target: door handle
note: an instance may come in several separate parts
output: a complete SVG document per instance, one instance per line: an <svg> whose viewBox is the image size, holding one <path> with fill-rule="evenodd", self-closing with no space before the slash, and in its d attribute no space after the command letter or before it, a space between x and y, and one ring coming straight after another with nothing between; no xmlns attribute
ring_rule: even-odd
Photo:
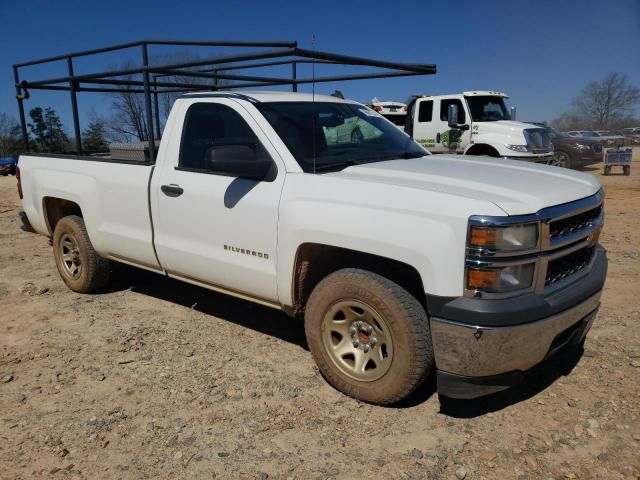
<svg viewBox="0 0 640 480"><path fill-rule="evenodd" d="M161 188L162 192L166 195L172 197L177 197L183 194L184 191L183 188L178 185L174 184L171 184L167 185L162 185Z"/></svg>

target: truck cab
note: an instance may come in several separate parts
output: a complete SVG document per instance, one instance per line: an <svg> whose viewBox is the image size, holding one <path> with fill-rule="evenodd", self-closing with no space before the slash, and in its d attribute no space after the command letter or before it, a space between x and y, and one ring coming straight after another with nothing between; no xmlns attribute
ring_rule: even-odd
<svg viewBox="0 0 640 480"><path fill-rule="evenodd" d="M467 91L460 94L433 96L415 96L410 99L405 127L405 132L433 153L454 153L468 155L482 155L545 163L551 163L553 158L553 146L549 137L543 128L533 125L515 121L507 108L504 99L509 97L502 92L492 91ZM450 118L450 111L458 116L454 119Z"/></svg>

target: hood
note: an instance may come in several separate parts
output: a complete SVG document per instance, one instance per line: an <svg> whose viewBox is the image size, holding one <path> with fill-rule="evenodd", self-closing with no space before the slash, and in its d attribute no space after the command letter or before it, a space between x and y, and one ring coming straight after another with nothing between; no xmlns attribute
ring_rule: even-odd
<svg viewBox="0 0 640 480"><path fill-rule="evenodd" d="M552 138L552 142L554 145L557 144L574 145L579 143L590 146L600 144L601 142L589 138L573 137L568 136L561 138Z"/></svg>
<svg viewBox="0 0 640 480"><path fill-rule="evenodd" d="M339 172L327 174L350 179L396 185L401 187L440 192L493 203L509 215L533 214L544 208L569 202L590 196L598 192L601 187L598 181L591 175L562 168L519 161L477 156L445 155L432 155L416 159L387 161L349 167Z"/></svg>
<svg viewBox="0 0 640 480"><path fill-rule="evenodd" d="M492 125L502 129L507 128L512 131L520 131L526 129L541 129L542 127L532 124L525 123L517 121L509 120L497 120L499 121L483 122L477 122L477 124L481 125L483 129Z"/></svg>

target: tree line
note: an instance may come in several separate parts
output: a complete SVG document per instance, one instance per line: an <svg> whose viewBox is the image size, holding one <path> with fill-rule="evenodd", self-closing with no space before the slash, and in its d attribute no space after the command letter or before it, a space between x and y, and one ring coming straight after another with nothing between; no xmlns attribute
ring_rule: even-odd
<svg viewBox="0 0 640 480"><path fill-rule="evenodd" d="M562 114L551 122L552 126L560 130L610 129L640 126L640 119L634 117L634 112L640 101L640 89L630 83L626 76L616 73L610 73L601 80L589 82L572 101L570 110ZM147 141L147 122L144 98L141 94L129 93L124 91L111 94L111 115L101 116L94 112L89 115L89 123L82 133L83 150L87 152L107 151L109 143L140 141ZM30 110L27 131L32 150L39 152L69 152L74 150L75 139L69 137L62 121L53 108L47 107L35 107ZM0 113L0 156L14 156L24 150L20 128L16 120L5 113ZM169 111L178 93L169 93L161 96L162 121L166 120ZM187 53L169 56L160 60L191 60L196 58ZM204 86L221 87L223 82L208 79L202 79L198 81ZM197 80L175 76L161 79L164 81L178 83ZM133 66L128 63L125 68Z"/></svg>
<svg viewBox="0 0 640 480"><path fill-rule="evenodd" d="M74 139L69 137L61 119L53 108L48 108L35 107L28 112L30 120L27 124L27 134L32 152L55 152L59 153L70 152L74 149ZM22 134L19 124L14 118L4 113L0 113L0 157L16 156L24 150ZM94 152L107 151L109 142L107 130L101 119L95 117L82 132L83 149L88 152Z"/></svg>

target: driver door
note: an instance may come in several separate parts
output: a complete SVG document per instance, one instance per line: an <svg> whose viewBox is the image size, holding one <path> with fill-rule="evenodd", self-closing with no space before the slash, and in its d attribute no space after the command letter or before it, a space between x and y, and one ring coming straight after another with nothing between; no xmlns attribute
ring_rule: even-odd
<svg viewBox="0 0 640 480"><path fill-rule="evenodd" d="M184 123L173 129L182 132L180 141L170 142L162 162L152 177L151 192L156 251L162 265L170 276L197 283L271 301L277 301L276 254L279 200L286 172L280 158L258 125L238 101L220 98L214 102L196 101L182 103ZM250 180L213 172L207 168L207 150L228 145L248 145L254 148L263 148L273 161L273 176L260 180Z"/></svg>
<svg viewBox="0 0 640 480"><path fill-rule="evenodd" d="M471 129L452 131L448 124L448 109L450 105L456 105L458 108L458 119L459 125L466 125L470 128L470 118L466 109L466 102L459 98L443 98L438 101L439 105L434 110L439 113L434 114L434 124L436 131L436 146L434 151L441 153L464 153L470 142Z"/></svg>

